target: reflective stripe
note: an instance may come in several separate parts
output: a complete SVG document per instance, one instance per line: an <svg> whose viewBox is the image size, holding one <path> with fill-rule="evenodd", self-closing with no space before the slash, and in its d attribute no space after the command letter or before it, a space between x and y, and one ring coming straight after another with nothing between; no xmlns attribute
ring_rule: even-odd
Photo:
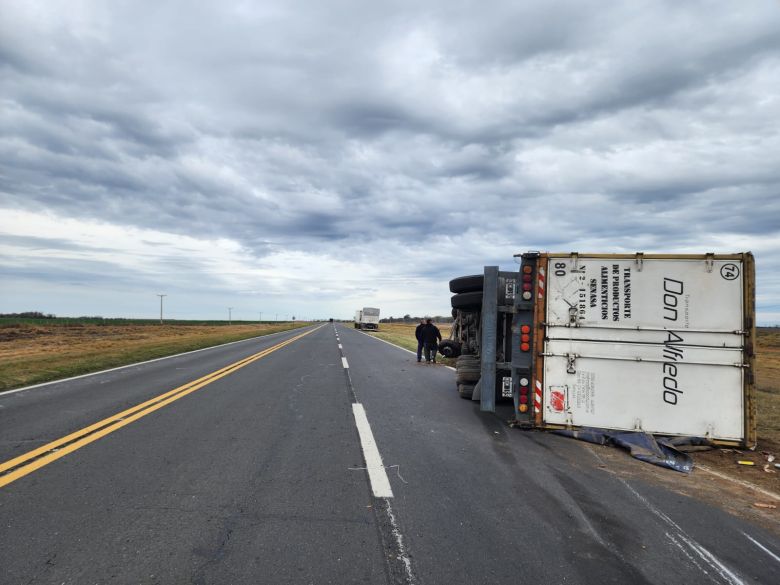
<svg viewBox="0 0 780 585"><path fill-rule="evenodd" d="M534 404L535 412L537 413L541 412L542 404L542 387L541 382L537 380L535 389L534 398Z"/></svg>

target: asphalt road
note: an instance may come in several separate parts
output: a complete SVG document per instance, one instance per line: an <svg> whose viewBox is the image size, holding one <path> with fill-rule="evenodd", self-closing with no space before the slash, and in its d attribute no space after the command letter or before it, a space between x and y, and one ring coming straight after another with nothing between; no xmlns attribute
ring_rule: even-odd
<svg viewBox="0 0 780 585"><path fill-rule="evenodd" d="M652 483L613 474L590 446L552 435L509 429L498 416L480 413L476 404L459 399L453 387L454 372L444 367L419 365L411 354L347 327L329 325L299 330L14 393L0 394L0 584L273 584L368 583L465 584L542 583L775 584L780 582L780 538L720 510Z"/></svg>

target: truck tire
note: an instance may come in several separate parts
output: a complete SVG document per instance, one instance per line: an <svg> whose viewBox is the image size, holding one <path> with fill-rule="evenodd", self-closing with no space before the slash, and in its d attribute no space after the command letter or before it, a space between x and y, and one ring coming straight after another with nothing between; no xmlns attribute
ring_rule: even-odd
<svg viewBox="0 0 780 585"><path fill-rule="evenodd" d="M478 291L464 292L456 294L451 297L451 306L462 311L471 312L481 310L482 304L482 290Z"/></svg>
<svg viewBox="0 0 780 585"><path fill-rule="evenodd" d="M449 282L450 291L453 293L460 293L478 291L482 291L484 287L484 275L470 275L456 278Z"/></svg>
<svg viewBox="0 0 780 585"><path fill-rule="evenodd" d="M456 363L456 368L459 369L465 368L463 369L475 368L479 369L481 362L480 358L478 356L470 354L463 354L457 358Z"/></svg>
<svg viewBox="0 0 780 585"><path fill-rule="evenodd" d="M481 363L478 357L473 355L460 355L456 361L456 384L472 384L477 382L481 376Z"/></svg>
<svg viewBox="0 0 780 585"><path fill-rule="evenodd" d="M473 384L458 384L458 392L461 398L469 400L471 399L475 385Z"/></svg>
<svg viewBox="0 0 780 585"><path fill-rule="evenodd" d="M443 356L447 358L456 358L460 355L461 351L460 343L456 341L452 340L444 340L439 344L438 349L439 353Z"/></svg>
<svg viewBox="0 0 780 585"><path fill-rule="evenodd" d="M456 384L476 384L479 380L481 376L478 372L476 375L470 374L464 374L456 376Z"/></svg>

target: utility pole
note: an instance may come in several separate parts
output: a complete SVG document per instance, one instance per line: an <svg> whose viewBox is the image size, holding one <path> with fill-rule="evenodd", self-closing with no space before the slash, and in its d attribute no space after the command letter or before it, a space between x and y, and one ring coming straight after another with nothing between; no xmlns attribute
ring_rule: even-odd
<svg viewBox="0 0 780 585"><path fill-rule="evenodd" d="M163 324L163 298L168 295L166 294L156 294L158 295L155 295L160 297L160 323Z"/></svg>
<svg viewBox="0 0 780 585"><path fill-rule="evenodd" d="M229 314L229 325L233 324L232 323L232 307L230 307L228 308Z"/></svg>
<svg viewBox="0 0 780 585"><path fill-rule="evenodd" d="M262 312L260 312L259 315L259 322L262 323Z"/></svg>
<svg viewBox="0 0 780 585"><path fill-rule="evenodd" d="M278 312L275 316L275 321L278 321Z"/></svg>

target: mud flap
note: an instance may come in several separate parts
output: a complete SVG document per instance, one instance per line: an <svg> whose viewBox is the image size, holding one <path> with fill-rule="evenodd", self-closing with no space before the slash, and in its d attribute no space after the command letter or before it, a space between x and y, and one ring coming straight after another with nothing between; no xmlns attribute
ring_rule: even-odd
<svg viewBox="0 0 780 585"><path fill-rule="evenodd" d="M646 462L688 474L693 468L693 459L686 453L682 452L679 448L686 446L705 446L711 444L706 439L695 437L678 437L672 438L656 437L648 433L640 432L623 432L604 429L586 427L576 430L557 430L553 433L601 445L613 445L628 450L633 457Z"/></svg>
<svg viewBox="0 0 780 585"><path fill-rule="evenodd" d="M478 403L481 399L481 384L482 382L481 377L480 379L475 386L472 395L472 400L474 401L478 401Z"/></svg>

